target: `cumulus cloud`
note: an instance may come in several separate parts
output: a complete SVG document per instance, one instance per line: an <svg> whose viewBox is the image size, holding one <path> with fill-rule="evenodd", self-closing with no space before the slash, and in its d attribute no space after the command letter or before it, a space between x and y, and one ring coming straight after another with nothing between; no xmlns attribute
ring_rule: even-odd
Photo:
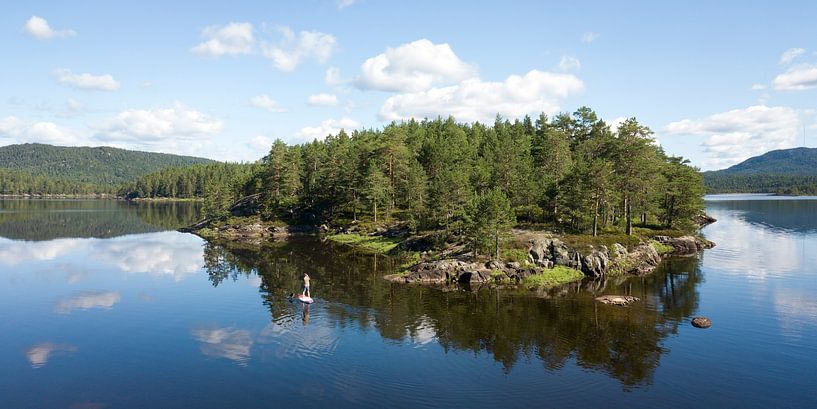
<svg viewBox="0 0 817 409"><path fill-rule="evenodd" d="M72 129L60 126L52 122L32 122L20 119L14 116L10 116L0 120L0 138L6 138L18 143L26 143L31 142L44 143L63 146L84 144L88 143L88 139L80 132Z"/></svg>
<svg viewBox="0 0 817 409"><path fill-rule="evenodd" d="M109 74L99 75L95 75L87 73L79 74L74 74L68 69L59 69L54 71L54 75L58 83L64 85L79 89L87 90L117 91L120 87L120 83Z"/></svg>
<svg viewBox="0 0 817 409"><path fill-rule="evenodd" d="M760 105L715 114L701 119L686 119L668 124L663 130L669 135L688 136L702 136L706 138L702 146L708 158L704 163L704 168L714 169L731 166L744 160L770 150L794 147L797 139L800 120L798 110L786 107L771 107Z"/></svg>
<svg viewBox="0 0 817 409"><path fill-rule="evenodd" d="M817 64L813 65L803 64L792 67L784 73L777 76L773 81L774 90L805 90L817 87Z"/></svg>
<svg viewBox="0 0 817 409"><path fill-rule="evenodd" d="M347 118L343 118L338 120L332 119L325 120L320 123L320 125L312 127L304 127L298 132L297 137L301 140L307 141L305 140L321 139L329 135L334 135L338 133L343 129L349 131L358 127L359 123L353 119Z"/></svg>
<svg viewBox="0 0 817 409"><path fill-rule="evenodd" d="M807 51L802 48L791 48L783 52L780 58L779 63L782 65L787 65L793 62L797 58L802 55Z"/></svg>
<svg viewBox="0 0 817 409"><path fill-rule="evenodd" d="M584 83L573 74L563 74L532 70L523 76L512 75L502 82L492 82L470 79L453 86L434 88L425 91L395 95L387 99L380 109L379 116L384 121L442 116L452 116L461 121L491 121L497 113L509 117L518 117L539 112L554 113L560 110L560 100L584 91Z"/></svg>
<svg viewBox="0 0 817 409"><path fill-rule="evenodd" d="M201 35L206 40L191 49L191 52L201 55L216 57L224 55L235 55L252 53L255 47L255 41L252 24L248 23L236 23L232 22L224 26L210 26L203 29Z"/></svg>
<svg viewBox="0 0 817 409"><path fill-rule="evenodd" d="M339 68L335 67L331 67L327 69L324 77L325 83L328 85L333 86L342 84L346 82L341 76L341 72Z"/></svg>
<svg viewBox="0 0 817 409"><path fill-rule="evenodd" d="M316 106L334 106L338 104L338 99L336 95L323 93L322 94L312 95L308 97L307 102L309 105Z"/></svg>
<svg viewBox="0 0 817 409"><path fill-rule="evenodd" d="M110 309L122 299L120 293L115 292L88 291L73 297L63 299L58 302L54 308L55 312L62 314L68 314L75 310L85 310L97 308Z"/></svg>
<svg viewBox="0 0 817 409"><path fill-rule="evenodd" d="M283 38L275 44L267 43L261 44L261 49L264 56L272 60L275 67L283 71L293 71L303 60L313 59L320 63L325 63L330 57L336 45L337 41L335 37L331 35L317 31L301 31L296 34L291 28L284 26L276 28Z"/></svg>
<svg viewBox="0 0 817 409"><path fill-rule="evenodd" d="M145 273L159 277L171 277L178 282L198 273L204 265L204 260L201 247L201 242L198 238L170 231L148 234L123 236L112 239L89 241L89 248L90 258L116 268L125 273Z"/></svg>
<svg viewBox="0 0 817 409"><path fill-rule="evenodd" d="M582 36L581 41L584 43L591 43L597 39L599 38L600 34L593 32L585 32Z"/></svg>
<svg viewBox="0 0 817 409"><path fill-rule="evenodd" d="M275 113L287 112L286 108L276 101L270 98L267 94L255 96L250 99L250 103L254 106Z"/></svg>
<svg viewBox="0 0 817 409"><path fill-rule="evenodd" d="M559 67L561 71L576 71L581 68L581 64L579 60L575 57L571 56L562 56L561 61L560 59Z"/></svg>
<svg viewBox="0 0 817 409"><path fill-rule="evenodd" d="M360 75L356 82L359 88L398 92L416 92L428 90L436 85L451 84L476 77L477 71L475 67L460 60L447 43L435 44L425 38L393 48L389 48L383 53L368 59L362 64Z"/></svg>
<svg viewBox="0 0 817 409"><path fill-rule="evenodd" d="M133 109L122 112L115 117L103 123L98 129L97 138L104 141L128 141L145 142L166 140L171 138L192 139L196 137L217 134L223 130L223 122L177 102L173 107L144 109Z"/></svg>
<svg viewBox="0 0 817 409"><path fill-rule="evenodd" d="M28 35L36 39L45 40L55 38L63 38L76 36L77 33L72 29L55 30L51 28L47 20L37 16L32 16L26 23L24 27L24 32Z"/></svg>
<svg viewBox="0 0 817 409"><path fill-rule="evenodd" d="M247 145L253 150L268 151L273 143L273 139L263 135L257 135L250 140Z"/></svg>
<svg viewBox="0 0 817 409"><path fill-rule="evenodd" d="M767 87L767 85L763 84L753 84L751 87L752 90L765 90Z"/></svg>

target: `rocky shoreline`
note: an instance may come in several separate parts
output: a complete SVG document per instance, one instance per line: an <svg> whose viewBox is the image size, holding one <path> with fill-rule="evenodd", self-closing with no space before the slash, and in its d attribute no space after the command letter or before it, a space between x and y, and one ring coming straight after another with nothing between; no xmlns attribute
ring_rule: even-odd
<svg viewBox="0 0 817 409"><path fill-rule="evenodd" d="M696 235L678 236L656 235L649 238L642 237L638 244L627 246L617 242L608 245L569 245L563 236L526 230L513 230L516 238L529 238L525 258L514 261L487 260L477 257L458 246L436 253L428 253L423 238L408 236L404 226L398 224L389 229L381 228L369 233L358 231L356 226L333 228L327 226L283 225L263 221L258 214L258 200L254 197L246 197L230 208L231 216L201 221L180 231L195 234L207 240L231 242L258 246L268 241L284 240L293 236L311 236L356 234L367 239L400 240L399 251L413 255L418 259L403 272L386 276L386 280L397 283L433 285L443 285L448 283L477 284L493 283L507 285L553 286L590 277L596 278L618 275L642 275L651 273L666 255L679 256L693 256L705 249L713 247L714 243ZM702 226L716 221L703 214L696 222Z"/></svg>
<svg viewBox="0 0 817 409"><path fill-rule="evenodd" d="M651 273L660 263L663 255L684 256L692 256L705 249L713 247L715 244L700 237L690 235L678 237L656 236L651 241L640 244L629 250L623 244L615 243L611 246L592 246L588 250L580 251L567 245L564 241L557 237L542 235L531 240L528 252L528 260L523 263L494 261L482 262L473 260L469 254L437 260L420 262L410 267L408 272L386 276L388 281L411 284L439 285L453 282L463 284L505 283L520 284L527 278L537 274L549 274L557 265L582 272L584 276L597 278L609 275L620 275L625 274L642 275Z"/></svg>

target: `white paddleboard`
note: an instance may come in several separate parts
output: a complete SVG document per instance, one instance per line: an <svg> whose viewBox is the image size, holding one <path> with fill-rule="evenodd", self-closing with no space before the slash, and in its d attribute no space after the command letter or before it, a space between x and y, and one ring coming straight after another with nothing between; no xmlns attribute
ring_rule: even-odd
<svg viewBox="0 0 817 409"><path fill-rule="evenodd" d="M307 304L310 304L314 302L314 300L310 297L303 295L298 295L297 298L300 301Z"/></svg>

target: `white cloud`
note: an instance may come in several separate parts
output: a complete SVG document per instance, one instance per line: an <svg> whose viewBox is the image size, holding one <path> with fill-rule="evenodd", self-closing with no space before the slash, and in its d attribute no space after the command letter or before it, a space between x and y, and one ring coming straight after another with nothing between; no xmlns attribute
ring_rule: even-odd
<svg viewBox="0 0 817 409"><path fill-rule="evenodd" d="M767 87L767 85L763 84L753 84L751 87L752 90L765 90Z"/></svg>
<svg viewBox="0 0 817 409"><path fill-rule="evenodd" d="M51 28L47 20L37 16L32 16L26 23L24 27L25 33L34 38L45 40L55 38L63 38L76 36L77 33L73 30L68 29L60 30L55 30Z"/></svg>
<svg viewBox="0 0 817 409"><path fill-rule="evenodd" d="M303 127L297 135L299 140L303 141L307 141L315 139L322 139L328 135L334 135L338 133L343 129L347 131L353 130L359 126L358 122L349 118L343 118L339 120L331 119L322 121L320 125L313 127Z"/></svg>
<svg viewBox="0 0 817 409"><path fill-rule="evenodd" d="M426 38L409 43L401 45L396 48L389 48L383 53L368 59L362 64L360 76L356 82L359 88L399 92L416 92L428 90L436 85L453 84L467 79L476 77L477 70L474 66L461 61L448 44L434 44Z"/></svg>
<svg viewBox="0 0 817 409"><path fill-rule="evenodd" d="M335 37L329 34L316 31L301 31L296 34L291 28L284 26L277 28L283 38L276 44L264 43L261 47L264 56L272 60L275 67L283 71L293 71L303 60L312 59L324 64L329 58L334 50L337 42Z"/></svg>
<svg viewBox="0 0 817 409"><path fill-rule="evenodd" d="M264 109L270 112L276 113L287 112L286 108L276 101L270 98L267 94L255 96L250 99L250 102L253 106Z"/></svg>
<svg viewBox="0 0 817 409"><path fill-rule="evenodd" d="M255 47L255 39L253 33L253 26L249 23L234 23L232 22L224 26L210 26L203 29L201 34L206 40L191 49L191 52L202 55L217 57L224 55L235 55L252 53Z"/></svg>
<svg viewBox="0 0 817 409"><path fill-rule="evenodd" d="M75 310L85 310L97 308L110 309L121 300L121 295L117 292L111 292L89 291L80 294L74 297L66 298L59 301L55 307L55 312L62 314L68 314Z"/></svg>
<svg viewBox="0 0 817 409"><path fill-rule="evenodd" d="M779 63L782 65L787 65L791 63L798 57L804 54L806 50L802 48L791 48L783 52L780 58Z"/></svg>
<svg viewBox="0 0 817 409"><path fill-rule="evenodd" d="M336 67L329 67L326 72L324 79L326 84L332 86L343 84L346 81L342 79L340 69Z"/></svg>
<svg viewBox="0 0 817 409"><path fill-rule="evenodd" d="M773 81L774 90L805 90L817 87L817 65L810 65L805 64L794 66L784 73L777 76Z"/></svg>
<svg viewBox="0 0 817 409"><path fill-rule="evenodd" d="M585 32L582 36L581 42L586 43L591 43L597 39L599 38L600 34L593 32Z"/></svg>
<svg viewBox="0 0 817 409"><path fill-rule="evenodd" d="M575 57L571 56L562 56L559 65L560 70L565 72L570 71L576 71L581 68L581 64L579 60Z"/></svg>
<svg viewBox="0 0 817 409"><path fill-rule="evenodd" d="M704 163L704 168L712 169L726 167L770 150L794 147L797 139L800 121L798 110L786 107L771 107L759 105L741 109L736 109L695 120L686 119L668 124L663 130L669 135L702 136L706 138L702 145L708 158Z"/></svg>
<svg viewBox="0 0 817 409"><path fill-rule="evenodd" d="M360 0L336 0L336 5L338 9L343 9L351 6L357 3Z"/></svg>
<svg viewBox="0 0 817 409"><path fill-rule="evenodd" d="M252 149L265 152L269 150L273 143L273 139L263 135L257 135L249 141L247 145Z"/></svg>
<svg viewBox="0 0 817 409"><path fill-rule="evenodd" d="M322 94L312 95L308 97L307 104L314 106L334 106L338 104L338 99L336 95L323 93Z"/></svg>
<svg viewBox="0 0 817 409"><path fill-rule="evenodd" d="M117 91L120 87L120 83L109 74L99 75L93 75L88 73L78 74L74 74L68 69L58 69L54 71L54 75L58 83L64 85L79 89L90 90Z"/></svg>
<svg viewBox="0 0 817 409"><path fill-rule="evenodd" d="M19 143L35 142L59 145L75 145L86 144L88 141L81 133L75 130L63 127L51 122L29 122L12 116L0 120L0 138L7 138Z"/></svg>
<svg viewBox="0 0 817 409"><path fill-rule="evenodd" d="M103 141L127 141L144 143L170 140L175 139L192 139L196 137L216 134L221 132L223 128L223 122L187 107L180 103L176 103L173 107L142 110L133 109L122 112L98 127L97 138Z"/></svg>
<svg viewBox="0 0 817 409"><path fill-rule="evenodd" d="M379 115L381 119L387 121L404 119L443 116L452 116L460 121L492 121L497 113L512 118L541 112L554 113L560 110L560 101L584 90L584 83L573 74L562 74L533 70L523 76L511 75L503 82L488 82L477 79L467 80L458 85L432 89L420 92L395 95L387 99L380 109Z"/></svg>

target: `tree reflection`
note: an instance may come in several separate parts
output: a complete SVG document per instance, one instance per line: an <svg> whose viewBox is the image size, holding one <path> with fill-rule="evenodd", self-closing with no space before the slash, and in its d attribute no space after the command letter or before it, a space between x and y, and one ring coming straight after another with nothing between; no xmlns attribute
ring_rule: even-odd
<svg viewBox="0 0 817 409"><path fill-rule="evenodd" d="M701 281L698 258L670 259L652 276L629 278L616 277L574 284L537 294L521 290L486 288L468 291L458 288L437 289L388 283L381 277L395 270L397 261L390 257L367 255L314 239L303 239L261 248L229 248L209 243L205 250L206 268L214 287L227 278L233 279L258 273L262 280L259 292L275 321L288 313L287 295L298 289L303 271L310 273L316 298L328 301L320 304L333 325L340 327L355 325L365 330L375 329L382 337L401 342L423 343L433 339L446 350L467 350L476 353L488 352L509 373L520 359L538 358L547 370L558 370L572 359L581 367L604 372L619 380L625 389L649 384L664 352L663 340L677 330L679 324L696 310L698 299L696 287ZM598 294L633 294L644 300L627 308L600 304L593 301Z"/></svg>
<svg viewBox="0 0 817 409"><path fill-rule="evenodd" d="M131 234L146 233L177 229L194 223L199 218L200 206L196 203L189 202L147 203L133 203L115 200L77 200L3 199L0 203L0 236L17 240L42 241L60 238L108 238Z"/></svg>

